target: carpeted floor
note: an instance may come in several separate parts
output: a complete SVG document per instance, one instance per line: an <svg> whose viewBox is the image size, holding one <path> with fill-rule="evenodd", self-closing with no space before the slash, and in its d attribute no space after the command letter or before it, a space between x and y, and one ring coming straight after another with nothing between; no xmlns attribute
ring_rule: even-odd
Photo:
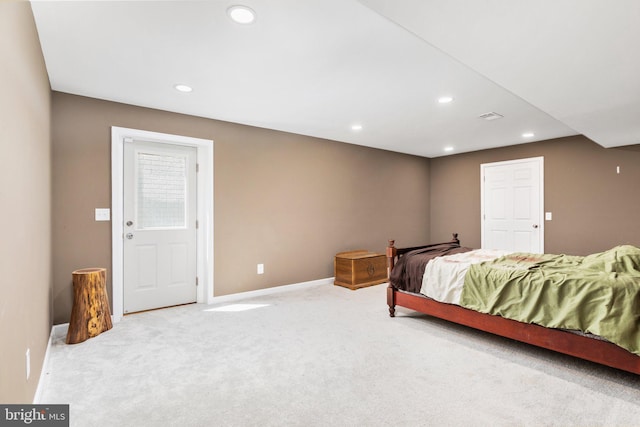
<svg viewBox="0 0 640 427"><path fill-rule="evenodd" d="M71 426L470 426L640 426L640 377L547 351L427 317L399 308L396 319L388 318L384 284L355 291L329 285L311 287L232 303L257 305L245 311L210 311L230 304L184 306L126 316L109 331L78 345L67 345L59 338L52 346L42 386L41 403L69 403Z"/></svg>

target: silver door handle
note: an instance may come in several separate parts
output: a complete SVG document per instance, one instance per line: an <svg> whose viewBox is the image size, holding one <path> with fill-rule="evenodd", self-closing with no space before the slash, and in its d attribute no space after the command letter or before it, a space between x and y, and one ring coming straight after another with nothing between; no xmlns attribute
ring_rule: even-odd
<svg viewBox="0 0 640 427"><path fill-rule="evenodd" d="M130 240L133 239L133 233L127 233L126 236L126 238Z"/></svg>
<svg viewBox="0 0 640 427"><path fill-rule="evenodd" d="M133 222L131 221L127 221L126 224L128 226L132 226L133 224Z"/></svg>

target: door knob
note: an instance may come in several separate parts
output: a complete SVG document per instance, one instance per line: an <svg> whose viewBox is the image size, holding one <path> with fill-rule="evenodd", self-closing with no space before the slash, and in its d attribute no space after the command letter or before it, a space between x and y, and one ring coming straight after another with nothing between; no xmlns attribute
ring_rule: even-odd
<svg viewBox="0 0 640 427"><path fill-rule="evenodd" d="M535 229L537 229L539 226L536 224L534 224L533 227Z"/></svg>
<svg viewBox="0 0 640 427"><path fill-rule="evenodd" d="M127 233L126 236L126 238L130 240L133 239L133 233Z"/></svg>
<svg viewBox="0 0 640 427"><path fill-rule="evenodd" d="M131 221L127 221L126 224L128 226L132 226L133 224L133 222Z"/></svg>

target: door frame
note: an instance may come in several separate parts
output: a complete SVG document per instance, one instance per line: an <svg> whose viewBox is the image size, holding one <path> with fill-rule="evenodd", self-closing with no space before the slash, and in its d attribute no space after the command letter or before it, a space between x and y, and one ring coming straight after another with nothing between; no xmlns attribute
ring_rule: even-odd
<svg viewBox="0 0 640 427"><path fill-rule="evenodd" d="M545 221L544 208L544 156L535 157L480 164L480 168L481 198L481 248L485 247L485 171L486 167L504 166L533 161L538 162L539 172L539 186L540 190L539 195L539 240L541 253L544 253L544 239L545 229L544 225Z"/></svg>
<svg viewBox="0 0 640 427"><path fill-rule="evenodd" d="M197 302L208 304L213 303L214 279L214 183L214 141L210 140L127 128L112 126L111 155L111 204L112 214L111 218L112 228L112 289L113 319L116 323L123 317L124 271L124 214L124 141L139 141L196 147L198 170L196 181L197 191L197 213L198 227L196 231L196 248L198 285L197 290Z"/></svg>

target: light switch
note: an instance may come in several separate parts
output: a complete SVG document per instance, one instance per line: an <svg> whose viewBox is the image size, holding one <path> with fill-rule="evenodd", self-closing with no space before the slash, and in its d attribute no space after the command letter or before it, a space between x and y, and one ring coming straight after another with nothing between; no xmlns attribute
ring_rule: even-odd
<svg viewBox="0 0 640 427"><path fill-rule="evenodd" d="M546 212L545 215L545 220L550 221L552 220L552 212Z"/></svg>
<svg viewBox="0 0 640 427"><path fill-rule="evenodd" d="M110 221L110 209L108 208L96 208L95 211L95 221Z"/></svg>

